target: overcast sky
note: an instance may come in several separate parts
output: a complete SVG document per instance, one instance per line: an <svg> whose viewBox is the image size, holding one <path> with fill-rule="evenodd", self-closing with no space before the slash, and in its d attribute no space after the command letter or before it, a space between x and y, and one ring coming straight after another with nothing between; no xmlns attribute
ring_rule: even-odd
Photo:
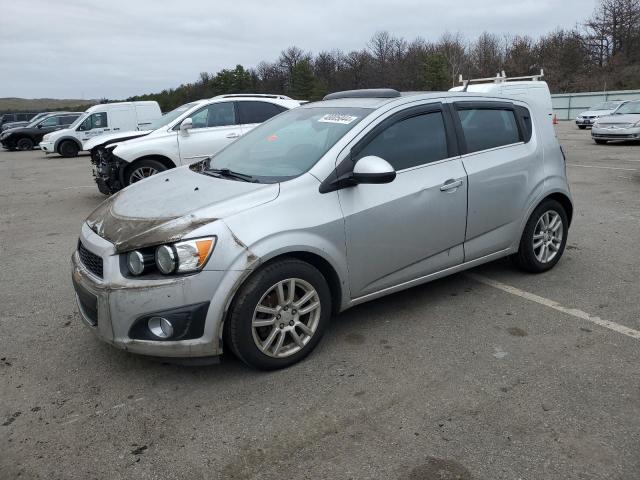
<svg viewBox="0 0 640 480"><path fill-rule="evenodd" d="M596 0L364 0L350 2L346 0L271 0L258 2L250 0L12 0L3 0L0 15L0 97L102 98L119 99L137 94L150 93L196 80L201 71L215 72L241 64L247 67L256 66L261 60L274 61L285 47L293 45L314 52L339 48L345 51L362 48L376 31L385 30L410 40L419 36L434 41L445 31L460 31L471 40L484 30L495 33L527 34L535 37L559 27L571 27L587 18L593 10Z"/></svg>

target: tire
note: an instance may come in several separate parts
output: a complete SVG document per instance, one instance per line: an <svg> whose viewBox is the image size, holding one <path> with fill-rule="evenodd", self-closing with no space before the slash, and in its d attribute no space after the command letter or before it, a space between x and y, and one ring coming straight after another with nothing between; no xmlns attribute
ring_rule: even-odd
<svg viewBox="0 0 640 480"><path fill-rule="evenodd" d="M70 140L65 140L60 144L58 148L58 152L62 157L69 158L75 157L78 155L79 149L78 145L74 141Z"/></svg>
<svg viewBox="0 0 640 480"><path fill-rule="evenodd" d="M27 137L23 137L19 139L18 139L16 143L16 149L22 151L28 151L33 149L34 145L34 143L32 139Z"/></svg>
<svg viewBox="0 0 640 480"><path fill-rule="evenodd" d="M586 129L586 126L584 125L578 125L578 128L582 130Z"/></svg>
<svg viewBox="0 0 640 480"><path fill-rule="evenodd" d="M253 274L239 290L231 306L225 327L225 337L227 344L236 356L250 367L262 370L273 370L287 367L303 359L315 348L325 331L331 316L331 294L325 278L316 268L305 262L295 259L283 259L267 265ZM290 301L289 293L292 279L295 283L294 292L294 302ZM303 311L316 305L311 311L300 314L296 309ZM281 296L278 291L278 285L283 285ZM260 322L264 325L255 326L255 322ZM260 305L264 311L257 311ZM296 305L301 299L303 303Z"/></svg>
<svg viewBox="0 0 640 480"><path fill-rule="evenodd" d="M167 167L159 161L151 159L144 159L135 162L126 169L124 180L125 186L127 186L143 179L161 172L167 170Z"/></svg>
<svg viewBox="0 0 640 480"><path fill-rule="evenodd" d="M547 271L554 267L561 257L564 251L567 239L569 223L566 211L560 203L552 199L546 199L533 212L526 225L521 238L518 252L511 257L516 266L522 270L534 273L539 273ZM539 241L543 241L540 246L535 246ZM545 228L545 218L549 226Z"/></svg>
<svg viewBox="0 0 640 480"><path fill-rule="evenodd" d="M601 145L607 144L607 140L598 139L594 139L595 143Z"/></svg>

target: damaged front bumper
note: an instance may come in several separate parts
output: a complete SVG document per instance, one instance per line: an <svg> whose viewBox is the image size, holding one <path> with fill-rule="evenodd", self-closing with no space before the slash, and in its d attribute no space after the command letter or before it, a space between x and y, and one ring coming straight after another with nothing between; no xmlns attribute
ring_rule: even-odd
<svg viewBox="0 0 640 480"><path fill-rule="evenodd" d="M123 178L122 173L127 163L118 157L112 154L112 148L96 147L91 152L92 174L100 192L107 195L115 193L123 188Z"/></svg>
<svg viewBox="0 0 640 480"><path fill-rule="evenodd" d="M192 275L174 276L150 279L137 279L126 277L121 270L121 255L116 252L114 245L96 234L84 223L79 243L84 251L77 250L72 257L72 279L80 315L89 328L102 340L122 349L138 354L162 357L207 357L220 355L222 351L222 322L234 291L245 273L240 271L204 270ZM156 339L146 331L146 320L152 316L170 314L179 315L192 314L195 322L202 322L194 330L197 334L188 335L181 340Z"/></svg>

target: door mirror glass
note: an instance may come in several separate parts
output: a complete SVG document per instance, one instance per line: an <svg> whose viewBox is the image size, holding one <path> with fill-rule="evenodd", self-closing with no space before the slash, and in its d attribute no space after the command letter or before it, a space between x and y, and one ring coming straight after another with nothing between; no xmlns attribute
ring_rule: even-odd
<svg viewBox="0 0 640 480"><path fill-rule="evenodd" d="M37 127L38 129L42 129L43 125L42 127L42 124L38 124Z"/></svg>
<svg viewBox="0 0 640 480"><path fill-rule="evenodd" d="M180 125L180 131L184 133L187 133L189 129L193 128L193 123L192 118L189 117L184 119Z"/></svg>
<svg viewBox="0 0 640 480"><path fill-rule="evenodd" d="M381 157L370 155L372 156L365 156L358 160L354 167L352 178L355 183L360 184L380 184L392 182L396 176L396 172L392 165Z"/></svg>

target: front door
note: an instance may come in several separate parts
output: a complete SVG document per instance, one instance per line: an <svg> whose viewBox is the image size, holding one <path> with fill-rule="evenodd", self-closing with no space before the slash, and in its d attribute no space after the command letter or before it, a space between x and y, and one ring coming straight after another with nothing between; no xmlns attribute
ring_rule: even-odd
<svg viewBox="0 0 640 480"><path fill-rule="evenodd" d="M84 143L94 137L110 132L108 113L106 112L97 112L90 115L78 126L77 130L79 133L79 137L82 143Z"/></svg>
<svg viewBox="0 0 640 480"><path fill-rule="evenodd" d="M178 131L178 141L181 161L183 165L194 163L211 156L228 144L241 136L242 132L241 127L237 123L234 102L228 101L210 104L195 112L191 117L193 127L186 132Z"/></svg>
<svg viewBox="0 0 640 480"><path fill-rule="evenodd" d="M467 208L467 188L465 171L453 145L451 123L440 104L412 108L383 121L364 142L364 146L357 145L352 152L354 160L370 155L378 156L388 161L397 170L397 177L389 184L359 185L338 191L345 221L348 263L352 299L369 294L460 264L464 261L463 247Z"/></svg>

